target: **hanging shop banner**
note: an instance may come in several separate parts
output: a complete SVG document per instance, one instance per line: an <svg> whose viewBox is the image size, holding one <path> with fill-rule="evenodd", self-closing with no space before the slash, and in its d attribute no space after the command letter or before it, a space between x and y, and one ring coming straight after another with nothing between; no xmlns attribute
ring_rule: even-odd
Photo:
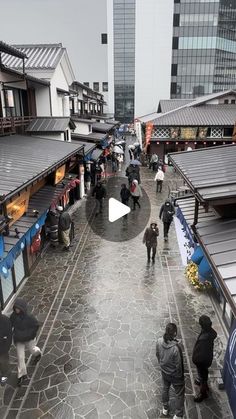
<svg viewBox="0 0 236 419"><path fill-rule="evenodd" d="M30 248L31 254L38 253L40 251L41 245L41 235L39 231L34 237L32 241L31 247Z"/></svg>
<svg viewBox="0 0 236 419"><path fill-rule="evenodd" d="M233 130L233 135L232 138L234 142L236 139L236 123Z"/></svg>
<svg viewBox="0 0 236 419"><path fill-rule="evenodd" d="M182 126L181 131L181 138L184 140L192 140L196 139L197 128L194 127L184 128Z"/></svg>
<svg viewBox="0 0 236 419"><path fill-rule="evenodd" d="M179 136L179 127L174 127L176 128L171 128L171 138L173 139L177 139Z"/></svg>
<svg viewBox="0 0 236 419"><path fill-rule="evenodd" d="M149 121L149 122L146 123L146 127L145 142L145 146L147 150L147 146L150 144L152 131L153 129L153 123Z"/></svg>
<svg viewBox="0 0 236 419"><path fill-rule="evenodd" d="M198 136L199 139L206 139L207 135L208 127L199 127Z"/></svg>
<svg viewBox="0 0 236 419"><path fill-rule="evenodd" d="M0 235L0 257L1 259L4 253L4 240L3 235Z"/></svg>
<svg viewBox="0 0 236 419"><path fill-rule="evenodd" d="M27 212L29 200L29 191L24 191L17 197L11 202L6 205L7 215L12 218L9 224L9 226L10 226L20 218L22 217L25 212Z"/></svg>
<svg viewBox="0 0 236 419"><path fill-rule="evenodd" d="M58 184L65 176L66 165L64 165L60 167L56 170L55 175L54 185Z"/></svg>
<svg viewBox="0 0 236 419"><path fill-rule="evenodd" d="M225 355L223 373L223 379L225 387L228 397L232 411L232 412L236 412L236 356L236 320L234 320L233 326L231 330Z"/></svg>

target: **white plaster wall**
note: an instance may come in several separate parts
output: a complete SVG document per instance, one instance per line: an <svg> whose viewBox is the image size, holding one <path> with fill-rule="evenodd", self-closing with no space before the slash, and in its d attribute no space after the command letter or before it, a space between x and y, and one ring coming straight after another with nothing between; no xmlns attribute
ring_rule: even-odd
<svg viewBox="0 0 236 419"><path fill-rule="evenodd" d="M74 131L74 133L79 134L87 135L92 132L91 131L90 129L89 131L89 124L84 123L80 122L76 122L75 120L74 124L75 122L76 127Z"/></svg>
<svg viewBox="0 0 236 419"><path fill-rule="evenodd" d="M57 93L57 88L59 88L67 91L69 90L69 86L64 73L62 69L61 65L58 65L52 77L51 82L51 90L52 110L52 116L63 116L63 96ZM69 100L68 103L68 111L70 114L69 105Z"/></svg>
<svg viewBox="0 0 236 419"><path fill-rule="evenodd" d="M135 70L135 117L137 117L154 112L156 111L160 99L170 99L170 93L171 69L172 47L173 15L174 0L136 0L136 47Z"/></svg>
<svg viewBox="0 0 236 419"><path fill-rule="evenodd" d="M35 89L35 93L36 105L37 116L51 116L50 103L50 96L49 91L50 87L45 87L40 87Z"/></svg>

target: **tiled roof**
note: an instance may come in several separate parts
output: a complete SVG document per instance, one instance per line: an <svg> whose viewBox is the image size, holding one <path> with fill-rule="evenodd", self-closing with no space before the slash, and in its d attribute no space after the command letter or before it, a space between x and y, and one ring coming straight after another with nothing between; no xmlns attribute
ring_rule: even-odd
<svg viewBox="0 0 236 419"><path fill-rule="evenodd" d="M193 99L172 99L168 100L160 100L158 111L160 108L160 112L163 113L168 112L172 110L176 109L180 107L193 102Z"/></svg>
<svg viewBox="0 0 236 419"><path fill-rule="evenodd" d="M236 104L220 104L218 105L205 105L190 107L186 106L173 112L163 114L158 117L152 121L154 125L159 126L225 126L233 126L236 121Z"/></svg>
<svg viewBox="0 0 236 419"><path fill-rule="evenodd" d="M178 153L170 153L170 159L178 171L185 180L194 194L198 197L200 201L212 201L221 199L224 200L228 198L236 198L236 167L235 163L236 159L236 145L226 145L224 146L213 147L206 149L201 149Z"/></svg>
<svg viewBox="0 0 236 419"><path fill-rule="evenodd" d="M26 130L26 131L31 133L44 132L53 132L51 133L59 132L63 132L70 126L71 128L75 128L74 122L72 121L71 121L70 117L41 117L34 119L29 125Z"/></svg>
<svg viewBox="0 0 236 419"><path fill-rule="evenodd" d="M38 179L42 175L46 176L46 173L61 165L83 148L80 144L72 144L67 142L54 140L37 138L33 141L34 137L17 135L10 136L1 137L0 144L0 153L1 157L0 166L0 195L2 200L8 198L23 189L31 182Z"/></svg>
<svg viewBox="0 0 236 419"><path fill-rule="evenodd" d="M25 61L25 69L55 69L61 58L65 50L60 43L58 44L40 44L18 45L13 45L14 48L23 53L28 57ZM5 66L16 69L23 69L23 64L22 59L4 54L2 54L2 62Z"/></svg>
<svg viewBox="0 0 236 419"><path fill-rule="evenodd" d="M15 57L17 57L21 59L21 60L25 58L26 58L26 56L25 54L14 47L7 44L2 41L0 41L0 52L3 53L9 54Z"/></svg>

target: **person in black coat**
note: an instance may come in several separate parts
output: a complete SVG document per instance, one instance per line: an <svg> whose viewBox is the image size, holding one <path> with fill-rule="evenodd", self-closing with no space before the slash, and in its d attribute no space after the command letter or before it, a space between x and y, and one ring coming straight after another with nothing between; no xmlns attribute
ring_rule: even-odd
<svg viewBox="0 0 236 419"><path fill-rule="evenodd" d="M121 187L120 195L121 199L121 201L123 204L128 206L129 199L131 195L131 194L129 190L126 186L126 184L122 184Z"/></svg>
<svg viewBox="0 0 236 419"><path fill-rule="evenodd" d="M21 386L22 382L27 378L27 372L25 360L25 348L27 347L32 355L34 355L34 365L40 360L41 356L41 351L36 345L36 337L39 326L37 319L31 314L27 312L27 305L26 301L20 298L17 298L14 304L13 308L13 312L10 317L11 324L13 329L13 339L16 346L17 357L18 361L18 386Z"/></svg>
<svg viewBox="0 0 236 419"><path fill-rule="evenodd" d="M157 246L157 238L159 235L159 230L157 224L158 223L152 222L148 228L145 231L143 239L143 243L146 245L147 249L147 256L148 262L150 262L151 252L152 249L152 259L153 263L155 262L155 258Z"/></svg>
<svg viewBox="0 0 236 419"><path fill-rule="evenodd" d="M160 209L159 218L162 220L163 224L164 240L167 241L168 239L168 234L170 226L173 220L173 217L175 213L175 210L173 205L169 199L167 199Z"/></svg>
<svg viewBox="0 0 236 419"><path fill-rule="evenodd" d="M106 190L102 184L101 182L98 182L96 186L94 187L92 195L93 197L94 195L97 202L96 203L96 215L98 215L98 213L101 213L103 209L103 200L106 196Z"/></svg>
<svg viewBox="0 0 236 419"><path fill-rule="evenodd" d="M1 384L5 384L9 371L9 352L12 342L12 328L10 319L7 316L3 315L0 311L0 368Z"/></svg>
<svg viewBox="0 0 236 419"><path fill-rule="evenodd" d="M194 399L195 402L201 402L208 397L208 389L209 391L208 382L208 368L212 365L213 358L214 340L216 339L217 335L216 331L212 328L212 324L211 320L208 316L202 315L199 319L199 323L201 327L201 331L198 337L193 350L192 359L193 363L196 365L198 373L198 379L195 380L195 384L200 385L200 392Z"/></svg>

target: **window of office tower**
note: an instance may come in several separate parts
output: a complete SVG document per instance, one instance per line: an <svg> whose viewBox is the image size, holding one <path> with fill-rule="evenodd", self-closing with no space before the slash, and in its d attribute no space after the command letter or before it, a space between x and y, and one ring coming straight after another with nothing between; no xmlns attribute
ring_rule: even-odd
<svg viewBox="0 0 236 419"><path fill-rule="evenodd" d="M234 66L234 62L236 50L236 33L235 29L236 21L236 0L180 0L179 2L175 1L174 6L172 53L171 87L171 98L190 98L206 94L225 89L235 88Z"/></svg>
<svg viewBox="0 0 236 419"><path fill-rule="evenodd" d="M122 1L118 0L113 0L113 4L114 40L114 85L115 107L115 118L123 122L127 122L134 118L134 94L135 72L135 0Z"/></svg>

